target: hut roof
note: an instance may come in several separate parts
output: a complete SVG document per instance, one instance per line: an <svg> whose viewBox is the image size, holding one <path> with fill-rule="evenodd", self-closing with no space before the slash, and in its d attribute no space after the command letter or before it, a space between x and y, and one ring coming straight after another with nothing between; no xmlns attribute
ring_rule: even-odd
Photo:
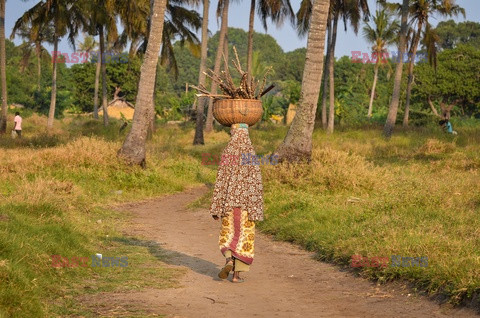
<svg viewBox="0 0 480 318"><path fill-rule="evenodd" d="M107 107L112 107L110 106L121 108L126 108L128 107L134 109L135 107L133 104L125 100L126 99L122 97L118 97L109 102L109 103Z"/></svg>

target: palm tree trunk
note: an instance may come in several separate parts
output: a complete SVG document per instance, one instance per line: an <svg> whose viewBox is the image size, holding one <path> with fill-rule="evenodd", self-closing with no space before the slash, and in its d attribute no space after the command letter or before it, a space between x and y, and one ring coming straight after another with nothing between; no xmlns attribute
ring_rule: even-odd
<svg viewBox="0 0 480 318"><path fill-rule="evenodd" d="M201 57L199 75L199 85L205 86L206 80L206 76L204 73L206 70L207 55L208 45L208 20L209 8L210 0L203 0L203 9L202 32ZM196 112L196 127L195 134L193 142L194 145L204 144L203 128L204 120L204 109L207 102L208 98L203 97L198 99L197 107Z"/></svg>
<svg viewBox="0 0 480 318"><path fill-rule="evenodd" d="M218 75L220 72L220 68L222 59L222 55L224 48L224 43L225 39L228 29L228 16L229 0L224 0L222 15L221 25L219 37L219 44L217 50L214 68L214 73ZM213 100L209 98L209 105L207 115L205 131L209 132L213 130ZM217 83L212 81L211 90L211 94L217 94Z"/></svg>
<svg viewBox="0 0 480 318"><path fill-rule="evenodd" d="M422 23L421 20L418 24L418 29L412 44L412 52L408 68L408 78L406 96L406 100L404 116L403 121L403 127L408 127L409 117L409 112L411 96L411 90L412 90L414 75L413 77L414 63L415 59L418 45L419 44L420 36L422 28Z"/></svg>
<svg viewBox="0 0 480 318"><path fill-rule="evenodd" d="M97 53L96 73L95 78L94 98L94 105L93 116L96 120L97 119L99 118L98 111L98 105L99 85L101 70L101 56Z"/></svg>
<svg viewBox="0 0 480 318"><path fill-rule="evenodd" d="M321 115L322 121L322 125L323 129L327 129L327 106L328 86L328 76L329 72L324 71L326 72L323 72L323 83L322 106L322 111ZM327 22L327 49L326 62L325 69L327 70L329 69L330 55L331 44L332 34L331 18L330 14L329 14Z"/></svg>
<svg viewBox="0 0 480 318"><path fill-rule="evenodd" d="M145 167L146 163L146 146L147 130L152 117L154 114L154 108L152 103L155 86L155 77L157 69L159 52L162 42L163 24L167 0L155 0L153 6L151 18L151 27L148 38L148 42L143 64L142 64L135 109L131 130L118 154L122 158L127 162Z"/></svg>
<svg viewBox="0 0 480 318"><path fill-rule="evenodd" d="M156 131L156 117L155 102L157 94L157 89L156 91L158 80L158 70L155 74L154 91L153 95L152 96L152 103L154 112L153 113L152 119L149 125L149 128L147 132L147 140L149 140L154 137L153 136Z"/></svg>
<svg viewBox="0 0 480 318"><path fill-rule="evenodd" d="M47 128L50 129L53 127L54 118L56 105L56 100L57 82L56 84L57 78L57 63L58 55L57 57L58 51L58 41L57 30L55 30L54 41L54 48L53 69L52 81L51 100L50 106L47 123Z"/></svg>
<svg viewBox="0 0 480 318"><path fill-rule="evenodd" d="M249 19L248 41L247 52L247 78L249 84L251 79L252 74L253 52L253 44L254 22L256 2L255 0L251 0L250 14Z"/></svg>
<svg viewBox="0 0 480 318"><path fill-rule="evenodd" d="M0 70L1 92L2 101L1 104L0 129L0 134L6 133L7 123L7 94L6 71L6 59L5 36L5 0L0 0Z"/></svg>
<svg viewBox="0 0 480 318"><path fill-rule="evenodd" d="M369 104L368 113L367 115L370 119L372 117L373 103L378 76L379 64L379 62L377 61L374 72L374 80L373 82L371 95Z"/></svg>
<svg viewBox="0 0 480 318"><path fill-rule="evenodd" d="M331 134L334 130L335 108L334 110L335 104L335 94L334 92L335 88L334 84L334 80L335 50L337 33L338 21L338 13L336 13L334 18L332 32L332 36L331 49L329 57L329 110L327 128L327 133Z"/></svg>
<svg viewBox="0 0 480 318"><path fill-rule="evenodd" d="M102 103L103 117L104 127L108 126L109 122L108 110L107 109L108 105L107 94L107 82L106 84L107 79L106 68L105 47L104 26L102 25L99 30L100 40L100 56L101 62L102 84Z"/></svg>
<svg viewBox="0 0 480 318"><path fill-rule="evenodd" d="M385 137L390 138L393 132L397 116L398 108L399 104L401 83L403 68L403 59L401 58L396 66L393 91L386 122L383 133ZM409 3L409 0L403 0L402 9L401 27L400 34L399 52L400 56L403 57L406 49L406 41Z"/></svg>
<svg viewBox="0 0 480 318"><path fill-rule="evenodd" d="M322 77L326 30L327 26L327 20L329 9L329 0L315 0L312 9L312 14L307 46L306 58L303 76L301 93L296 115L283 142L275 152L279 161L285 161L294 162L310 159L312 150L312 137L315 121L315 117L320 89L319 83Z"/></svg>
<svg viewBox="0 0 480 318"><path fill-rule="evenodd" d="M228 61L229 59L229 47L228 34L225 35L224 46L224 52L225 60Z"/></svg>
<svg viewBox="0 0 480 318"><path fill-rule="evenodd" d="M37 42L36 41L35 45L37 60L37 90L40 91L41 89L41 58L42 48L41 43Z"/></svg>

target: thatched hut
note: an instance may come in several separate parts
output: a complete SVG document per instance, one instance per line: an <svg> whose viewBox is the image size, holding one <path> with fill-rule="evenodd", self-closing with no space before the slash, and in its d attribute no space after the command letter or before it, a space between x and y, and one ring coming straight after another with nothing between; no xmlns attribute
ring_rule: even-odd
<svg viewBox="0 0 480 318"><path fill-rule="evenodd" d="M109 117L118 119L122 119L122 113L126 120L132 120L134 112L134 105L126 100L123 96L121 97L118 95L121 90L120 88L117 88L114 95L114 99L108 103L107 109ZM99 107L99 116L103 115L103 111L102 107Z"/></svg>

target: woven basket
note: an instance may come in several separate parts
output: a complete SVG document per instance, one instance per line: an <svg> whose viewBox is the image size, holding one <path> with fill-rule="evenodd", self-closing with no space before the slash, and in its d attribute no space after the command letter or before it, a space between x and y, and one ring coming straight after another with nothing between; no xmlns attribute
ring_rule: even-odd
<svg viewBox="0 0 480 318"><path fill-rule="evenodd" d="M251 126L258 122L262 118L263 110L261 100L253 99L218 99L214 101L213 108L213 115L218 122L223 125L229 127L233 124L244 123Z"/></svg>

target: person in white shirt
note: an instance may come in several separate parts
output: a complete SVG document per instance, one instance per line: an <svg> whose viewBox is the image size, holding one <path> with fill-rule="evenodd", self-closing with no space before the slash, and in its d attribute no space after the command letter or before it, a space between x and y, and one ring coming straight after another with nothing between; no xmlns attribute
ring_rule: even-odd
<svg viewBox="0 0 480 318"><path fill-rule="evenodd" d="M18 136L21 137L22 133L22 117L21 117L19 112L17 112L15 113L14 124L14 129Z"/></svg>

